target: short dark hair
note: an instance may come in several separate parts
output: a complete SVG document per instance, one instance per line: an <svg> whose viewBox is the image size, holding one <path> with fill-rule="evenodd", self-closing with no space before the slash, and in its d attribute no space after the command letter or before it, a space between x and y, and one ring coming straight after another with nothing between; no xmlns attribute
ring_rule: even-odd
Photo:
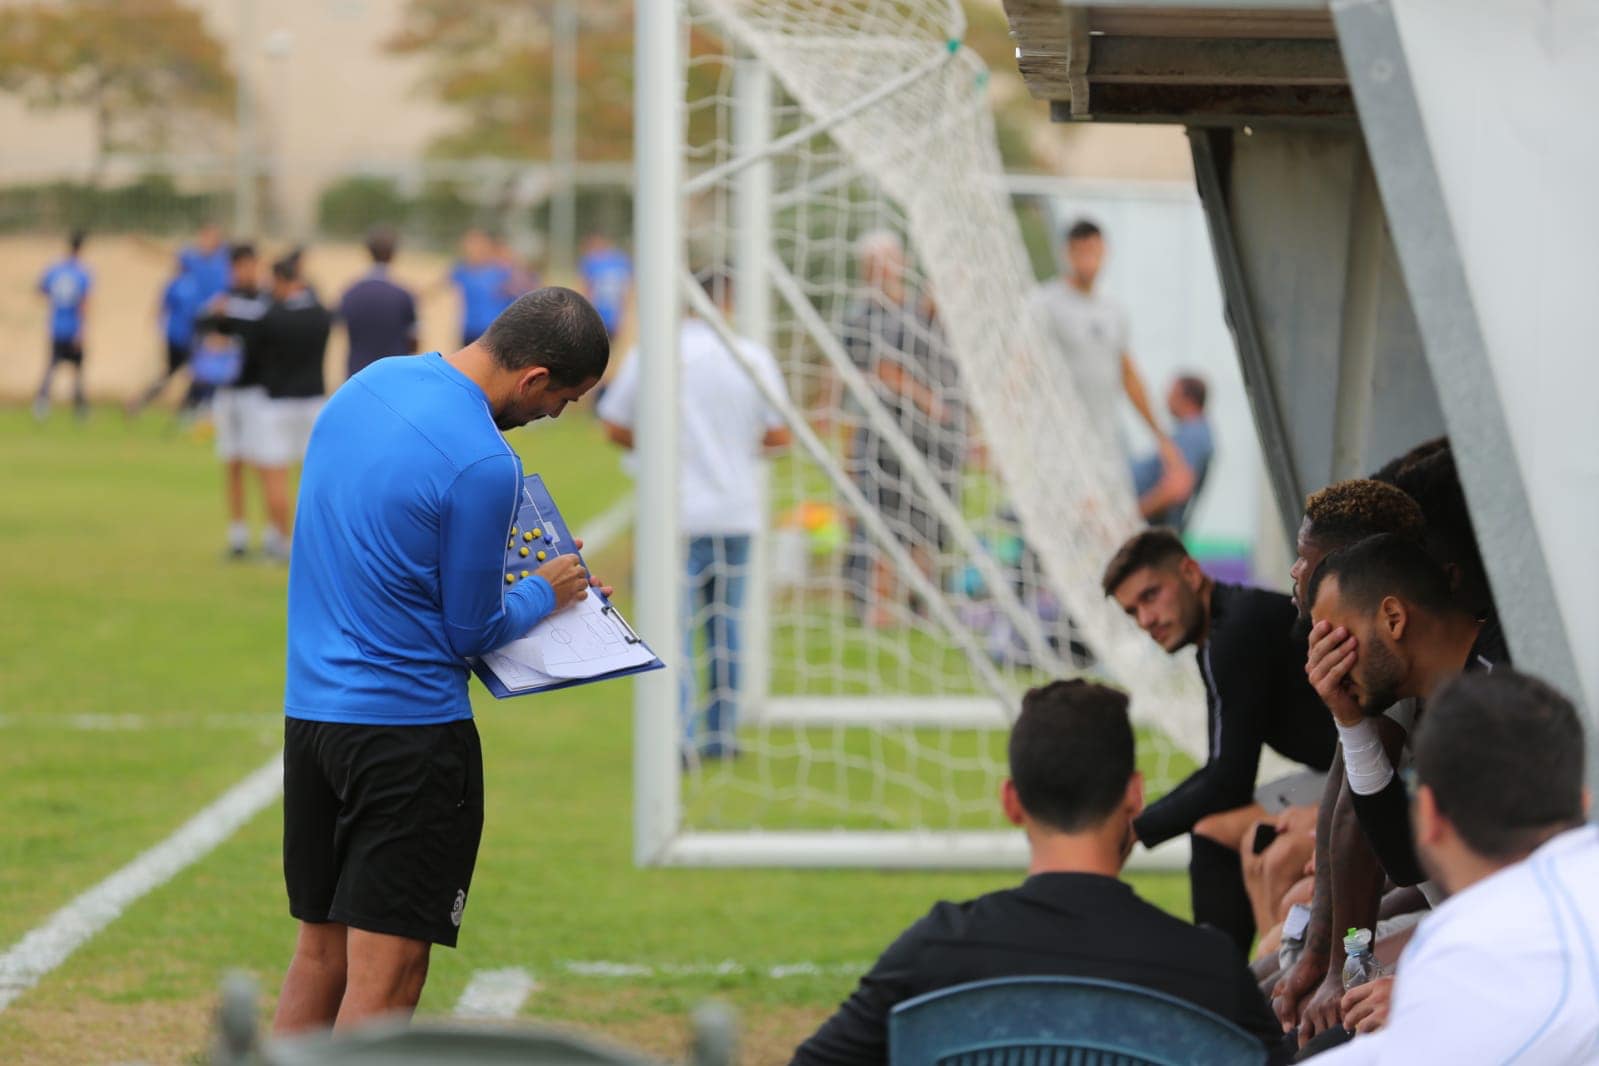
<svg viewBox="0 0 1599 1066"><path fill-rule="evenodd" d="M1454 599L1448 574L1419 541L1399 534L1386 533L1368 537L1329 553L1312 575L1307 590L1307 602L1313 608L1323 581L1336 576L1342 599L1359 611L1373 611L1385 597L1395 596L1430 613L1440 614L1461 610Z"/></svg>
<svg viewBox="0 0 1599 1066"><path fill-rule="evenodd" d="M68 240L69 249L74 253L80 251L86 239L86 231L82 229L75 229L69 233Z"/></svg>
<svg viewBox="0 0 1599 1066"><path fill-rule="evenodd" d="M1332 484L1307 497L1305 503L1305 516L1310 526L1310 536L1323 548L1337 548L1380 533L1396 533L1419 540L1424 536L1425 522L1421 507L1407 494L1391 485L1372 479L1350 479Z"/></svg>
<svg viewBox="0 0 1599 1066"><path fill-rule="evenodd" d="M1137 570L1147 567L1159 566L1188 557L1188 552L1179 535L1172 529L1165 527L1154 527L1140 532L1126 541L1108 563L1102 577L1102 590L1108 597Z"/></svg>
<svg viewBox="0 0 1599 1066"><path fill-rule="evenodd" d="M1028 692L1023 698L1021 712L1010 732L1008 752L1010 774L1022 806L1033 819L1062 832L1077 832L1102 822L1119 804L1135 769L1135 741L1128 714L1128 696L1116 689L1079 679L1056 681Z"/></svg>
<svg viewBox="0 0 1599 1066"><path fill-rule="evenodd" d="M255 246L249 242L236 242L229 247L229 262L235 264L244 259L256 257L257 253Z"/></svg>
<svg viewBox="0 0 1599 1066"><path fill-rule="evenodd" d="M276 279L284 281L293 281L298 279L300 275L300 269L304 249L297 246L272 263L272 273Z"/></svg>
<svg viewBox="0 0 1599 1066"><path fill-rule="evenodd" d="M1496 862L1520 859L1555 831L1583 823L1584 740L1582 723L1569 699L1539 679L1502 667L1492 672L1462 675L1449 681L1432 696L1418 730L1415 751L1416 779L1432 789L1439 812L1449 819L1469 849Z"/></svg>
<svg viewBox="0 0 1599 1066"><path fill-rule="evenodd" d="M720 303L726 300L733 291L734 279L731 271L721 267L706 267L696 272L695 277L701 288L714 303Z"/></svg>
<svg viewBox="0 0 1599 1066"><path fill-rule="evenodd" d="M1397 484L1397 477L1403 469L1441 450L1448 450L1451 446L1448 436L1439 436L1422 442L1402 454L1391 459L1371 475L1372 479L1392 484Z"/></svg>
<svg viewBox="0 0 1599 1066"><path fill-rule="evenodd" d="M398 235L392 227L385 225L378 225L369 230L365 240L365 246L374 262L386 264L392 261L398 242Z"/></svg>
<svg viewBox="0 0 1599 1066"><path fill-rule="evenodd" d="M557 386L568 387L603 376L608 363L611 345L603 321L586 298L569 288L549 286L524 294L494 320L482 338L484 345L501 366L514 371L537 366L546 367Z"/></svg>
<svg viewBox="0 0 1599 1066"><path fill-rule="evenodd" d="M1203 378L1193 374L1182 374L1175 379L1175 385L1184 396L1199 409L1203 410L1206 404L1208 395L1208 386Z"/></svg>
<svg viewBox="0 0 1599 1066"><path fill-rule="evenodd" d="M1459 569L1461 592L1473 601L1472 607L1480 612L1492 608L1492 598L1469 507L1459 476L1452 449L1441 448L1405 465L1396 475L1396 485L1415 500L1425 518L1427 546L1439 560Z"/></svg>
<svg viewBox="0 0 1599 1066"><path fill-rule="evenodd" d="M1067 243L1097 237L1102 237L1102 231L1096 223L1086 218L1080 218L1071 225L1066 232L1065 239Z"/></svg>

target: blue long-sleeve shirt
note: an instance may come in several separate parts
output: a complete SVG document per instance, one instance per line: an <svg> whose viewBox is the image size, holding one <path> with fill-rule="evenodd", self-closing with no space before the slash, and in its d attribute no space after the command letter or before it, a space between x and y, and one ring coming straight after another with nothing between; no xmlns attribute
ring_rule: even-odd
<svg viewBox="0 0 1599 1066"><path fill-rule="evenodd" d="M506 584L502 558L521 492L521 462L495 426L485 395L477 385L432 353L422 357L381 359L349 380L330 398L314 426L303 470L289 574L286 714L297 719L376 725L427 725L470 718L467 660L522 636L554 608L554 590L540 577Z"/></svg>

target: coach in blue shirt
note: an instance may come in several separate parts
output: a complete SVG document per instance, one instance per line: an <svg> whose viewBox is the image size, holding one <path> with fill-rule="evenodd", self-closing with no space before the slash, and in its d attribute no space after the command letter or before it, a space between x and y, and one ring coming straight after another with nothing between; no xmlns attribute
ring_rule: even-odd
<svg viewBox="0 0 1599 1066"><path fill-rule="evenodd" d="M417 349L417 317L414 298L411 293L390 279L388 271L397 247L396 233L386 227L378 227L368 235L366 245L373 262L372 270L343 293L338 312L348 334L347 376L352 377L376 360L393 355L414 353Z"/></svg>
<svg viewBox="0 0 1599 1066"><path fill-rule="evenodd" d="M501 432L559 413L595 385L607 366L610 346L601 320L583 297L565 288L544 288L523 296L495 320L481 339L452 354L381 360L351 379L329 400L314 427L304 467L290 563L284 769L284 868L291 913L302 925L280 1000L274 1031L285 1033L415 1009L433 943L455 946L482 829L482 760L468 694L468 660L524 634L543 617L585 595L590 582L573 553L559 555L522 582L507 585L501 562L520 494L522 465Z"/></svg>

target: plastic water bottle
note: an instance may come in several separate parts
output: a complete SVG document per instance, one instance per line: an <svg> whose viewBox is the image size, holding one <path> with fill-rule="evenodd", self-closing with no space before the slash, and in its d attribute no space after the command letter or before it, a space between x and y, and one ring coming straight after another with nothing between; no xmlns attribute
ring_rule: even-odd
<svg viewBox="0 0 1599 1066"><path fill-rule="evenodd" d="M1345 991L1369 983L1382 975L1381 966L1372 953L1372 930L1350 928L1344 939L1346 958L1342 971L1342 984Z"/></svg>
<svg viewBox="0 0 1599 1066"><path fill-rule="evenodd" d="M1302 904L1293 904L1283 924L1278 956L1280 970L1285 973L1292 968L1303 952L1306 933L1311 915L1310 909Z"/></svg>

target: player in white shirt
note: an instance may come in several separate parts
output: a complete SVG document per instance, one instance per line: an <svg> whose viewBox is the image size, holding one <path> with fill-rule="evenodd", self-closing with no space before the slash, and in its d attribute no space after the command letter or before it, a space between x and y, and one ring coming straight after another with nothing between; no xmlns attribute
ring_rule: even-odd
<svg viewBox="0 0 1599 1066"><path fill-rule="evenodd" d="M740 624L752 539L762 526L759 467L763 453L789 445L791 433L740 361L706 321L686 315L680 331L680 498L682 531L687 539L685 661L694 662L694 630L704 626L709 694L701 715L693 697L695 678L686 675L683 693L683 749L688 759L736 756L737 694L739 686ZM599 401L597 411L612 441L631 449L639 404L639 358L635 348ZM769 350L751 340L740 340L740 349L768 388L782 394L786 389L778 365ZM719 273L701 278L709 294L726 311L732 288L727 277Z"/></svg>
<svg viewBox="0 0 1599 1066"><path fill-rule="evenodd" d="M1124 310L1096 287L1105 253L1105 242L1099 227L1091 221L1080 220L1068 229L1064 246L1065 274L1040 284L1029 299L1029 308L1052 345L1068 361L1088 411L1103 439L1120 448L1124 446L1116 418L1119 395L1124 394L1156 436L1163 461L1175 465L1182 460L1165 431L1158 424L1143 380L1131 356L1128 321Z"/></svg>
<svg viewBox="0 0 1599 1066"><path fill-rule="evenodd" d="M1599 1063L1599 839L1599 827L1585 824L1583 728L1571 703L1544 683L1502 667L1490 674L1462 675L1434 693L1416 744L1412 816L1422 864L1451 895L1425 920L1399 961L1390 1004L1376 983L1351 990L1344 1000L1345 1025L1360 1034L1345 1046L1313 1060L1331 1066L1431 1063L1544 1066Z"/></svg>

